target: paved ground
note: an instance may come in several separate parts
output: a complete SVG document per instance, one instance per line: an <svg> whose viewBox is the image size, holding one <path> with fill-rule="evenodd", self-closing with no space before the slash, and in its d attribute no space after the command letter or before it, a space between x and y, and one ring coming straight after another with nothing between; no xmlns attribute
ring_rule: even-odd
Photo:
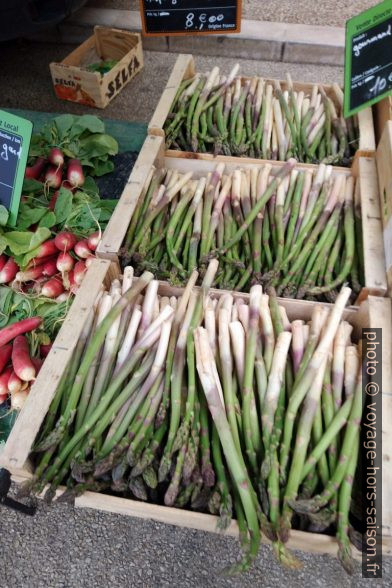
<svg viewBox="0 0 392 588"><path fill-rule="evenodd" d="M19 43L2 47L0 51L0 106L45 111L58 111L79 114L85 112L85 107L70 102L60 101L55 97L48 65L52 61L60 61L74 48L72 46L36 43L29 41L20 41ZM178 56L174 54L151 52L145 52L145 68L134 79L102 113L104 117L137 121L148 121L151 117L174 64ZM245 75L258 74L267 77L284 78L286 72L290 72L293 80L329 82L343 82L343 69L338 67L290 64L241 60L241 72ZM229 71L233 63L231 59L197 56L196 65L200 71L208 71L212 64L221 67L223 71Z"/></svg>
<svg viewBox="0 0 392 588"><path fill-rule="evenodd" d="M312 0L271 0L267 2L259 0L243 0L243 14L246 19L280 22L344 27L346 20L377 3L373 0L349 0L345 2L337 0L323 0L319 2ZM130 9L139 10L139 0L89 0L88 5L103 8Z"/></svg>
<svg viewBox="0 0 392 588"><path fill-rule="evenodd" d="M263 548L252 571L237 579L225 579L218 574L228 564L235 561L238 556L238 543L232 539L140 520L62 506L47 507L41 504L37 516L31 519L0 507L0 588L95 588L140 586L150 588L161 586L190 587L222 587L227 586L275 588L287 584L290 588L315 587L367 587L369 582L361 579L359 570L353 579L348 578L334 558L299 554L304 563L301 571L288 571L281 568L268 548ZM49 61L61 59L70 51L70 47L24 42L0 48L0 107L28 108L45 111L86 112L85 108L58 100L54 97L48 67ZM110 118L146 121L150 118L177 55L146 52L145 71L135 79L104 112L92 111ZM257 73L266 76L282 77L288 70L294 79L327 82L342 80L342 68L301 66L291 64L245 61L240 63L243 74ZM205 70L216 64L228 71L230 64L229 60L198 57L196 61L198 69ZM386 564L384 586L391 586L392 564L389 560Z"/></svg>
<svg viewBox="0 0 392 588"><path fill-rule="evenodd" d="M369 581L362 579L359 564L355 575L349 579L336 559L325 556L312 556L296 553L303 563L302 569L295 571L283 570L268 547L264 547L251 571L239 577L224 578L221 574L222 568L235 562L239 555L239 545L234 539L121 516L101 513L87 509L75 510L66 505L48 507L40 503L38 513L34 518L26 517L0 507L1 524L0 543L0 585L4 588L119 588L196 587L277 588L285 584L293 588L368 588ZM392 562L385 564L383 587L391 586ZM370 582L370 587L379 586L381 582Z"/></svg>

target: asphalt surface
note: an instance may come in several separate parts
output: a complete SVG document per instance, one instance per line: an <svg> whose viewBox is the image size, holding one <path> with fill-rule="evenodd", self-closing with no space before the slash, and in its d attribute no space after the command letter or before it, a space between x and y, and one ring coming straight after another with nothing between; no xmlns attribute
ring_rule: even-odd
<svg viewBox="0 0 392 588"><path fill-rule="evenodd" d="M0 106L51 112L69 112L73 114L83 114L87 107L70 102L58 100L54 93L48 64L53 61L60 61L73 50L73 46L62 44L47 44L29 41L20 41L0 47ZM107 118L124 119L131 121L148 121L152 115L178 55L174 54L144 51L145 67L120 93L106 109L93 111ZM263 62L252 60L240 60L241 67L240 72L245 75L257 75L281 79L289 72L294 80L329 83L336 82L343 83L343 68L328 66L302 65L277 62ZM228 73L233 65L233 59L196 56L196 66L199 71L207 71L216 64Z"/></svg>
<svg viewBox="0 0 392 588"><path fill-rule="evenodd" d="M0 506L0 588L99 588L115 586L119 588L138 586L152 588L163 586L188 587L221 587L228 586L273 588L288 584L290 588L315 587L368 587L370 581L361 578L359 565L353 578L348 577L335 558L298 553L303 565L302 570L283 570L268 547L263 547L252 570L239 578L224 578L221 574L222 568L238 559L240 546L235 539L89 510L74 509L65 505L54 505L50 508L40 502L36 517L28 518ZM88 111L110 118L147 122L151 116L177 56L157 53L145 53L145 68L104 111L93 110L67 102L57 100L53 92L48 66L49 62L62 59L72 48L65 45L50 45L28 42L22 42L0 47L0 106L55 112L68 112L80 114ZM342 68L308 66L250 61L241 61L241 73L281 78L289 71L294 79L323 82L342 81ZM228 72L233 60L198 57L195 64L199 70L206 71L216 64ZM389 559L385 564L383 586L392 586L392 563ZM371 586L381 585L381 582L371 582Z"/></svg>
<svg viewBox="0 0 392 588"><path fill-rule="evenodd" d="M243 10L243 17L252 20L280 22L316 25L344 27L346 20L373 6L377 3L373 0L350 0L343 2L336 0L323 0L319 2L312 0L268 0L267 2L259 0L242 0ZM89 0L88 7L139 10L139 0Z"/></svg>
<svg viewBox="0 0 392 588"><path fill-rule="evenodd" d="M255 564L247 574L227 578L222 573L225 567L234 564L239 558L239 545L236 539L122 516L102 513L89 509L74 509L66 504L49 507L40 502L38 512L33 519L0 507L1 524L0 543L0 585L4 588L115 588L198 587L279 588L284 584L294 588L344 588L366 588L374 586L391 586L392 562L384 562L384 582L361 579L361 568L359 563L354 576L348 577L335 558L296 553L304 566L299 570L283 570L269 547L263 546Z"/></svg>

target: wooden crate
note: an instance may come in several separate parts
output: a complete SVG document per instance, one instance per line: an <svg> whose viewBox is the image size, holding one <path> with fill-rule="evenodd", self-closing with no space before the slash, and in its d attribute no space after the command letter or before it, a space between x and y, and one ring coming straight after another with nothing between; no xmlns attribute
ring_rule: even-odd
<svg viewBox="0 0 392 588"><path fill-rule="evenodd" d="M377 151L376 158L379 183L380 203L383 228L385 255L386 266L389 294L392 298L392 120L386 121L386 124Z"/></svg>
<svg viewBox="0 0 392 588"><path fill-rule="evenodd" d="M164 151L164 138L156 135L148 136L118 204L106 229L97 251L98 256L119 263L119 255L134 211L139 199L144 197L148 187L149 174L152 166L176 169L183 173L193 171L196 178L213 170L218 162L224 162L227 170L233 170L239 167L260 166L265 164L266 160L221 156L215 157L208 154L187 154L175 151ZM365 286L358 299L358 303L370 295L385 296L387 291L384 250L381 228L380 208L375 158L360 157L352 169L335 167L333 173L352 174L356 177L356 197L362 208L362 222L364 246L365 274ZM298 164L298 168L314 170L317 166L310 164ZM270 162L276 169L285 164L281 162Z"/></svg>
<svg viewBox="0 0 392 588"><path fill-rule="evenodd" d="M71 53L60 63L50 63L50 69L56 96L60 98L99 108L105 108L109 103L131 80L143 67L143 54L140 34L112 28L96 26L93 35ZM100 61L102 59L114 59L119 61L110 71L103 75L98 72L91 72L86 69L87 65Z"/></svg>
<svg viewBox="0 0 392 588"><path fill-rule="evenodd" d="M186 54L180 54L175 64L167 84L161 96L161 98L150 121L148 129L149 134L165 136L163 128L169 113L179 87L182 81L191 78L195 75L195 65L193 56ZM358 113L359 130L359 148L355 157L364 156L374 156L376 148L372 109L370 107L363 110ZM314 85L313 83L293 82L294 89L300 91L310 94ZM327 95L331 98L339 109L339 106L334 89L331 85L318 84L323 87ZM280 81L283 90L287 89L287 81ZM266 79L266 83L274 83L275 80L270 79Z"/></svg>
<svg viewBox="0 0 392 588"><path fill-rule="evenodd" d="M388 96L373 106L374 122L375 127L376 143L378 145L381 139L386 125L388 121L392 121L392 96Z"/></svg>
<svg viewBox="0 0 392 588"><path fill-rule="evenodd" d="M0 467L5 467L12 472L16 470L22 474L27 474L31 471L31 467L27 459L32 443L36 436L42 423L42 416L47 412L57 386L68 364L93 304L105 280L113 278L115 269L109 260L96 259L89 268L77 293L66 318L38 375L30 391L25 404L16 421L0 457Z"/></svg>
<svg viewBox="0 0 392 588"><path fill-rule="evenodd" d="M1 465L11 470L15 481L20 482L30 477L33 472L29 458L29 454L55 392L60 374L66 365L89 310L101 285L119 275L115 267L107 261L101 260L89 268L89 276L85 280L75 300L73 314L79 316L78 331L73 323L73 337L68 326L64 334L62 346L57 340L55 345L58 352L63 351L61 366L57 370L57 379L52 375L43 392L35 385L30 394L31 400L22 412L8 440L4 453L1 457ZM383 515L383 548L385 553L392 554L392 501L387 499L391 496L392 480L392 472L388 466L392 457L392 433L389 425L392 418L392 314L391 301L387 298L369 297L358 309L350 307L345 310L344 319L349 321L353 326L354 337L359 338L363 327L383 328L382 362L383 366L383 380L386 384L382 391L383 421L382 433L384 470L383 475L383 490L384 494ZM146 503L99 493L88 492L76 499L75 506L142 518L193 529L217 533L217 517L211 515ZM288 546L293 549L317 553L336 554L337 546L335 538L324 535L293 531ZM310 320L315 303L307 301L298 301L279 299L279 303L284 306L290 320L299 319ZM163 296L180 296L183 290L160 282L159 293ZM237 522L233 521L225 534L238 536ZM213 288L210 293L212 297L218 298L226 293ZM234 293L234 296L248 299L248 294ZM52 354L52 362L59 356ZM357 558L361 556L355 551ZM68 359L64 355L67 351Z"/></svg>

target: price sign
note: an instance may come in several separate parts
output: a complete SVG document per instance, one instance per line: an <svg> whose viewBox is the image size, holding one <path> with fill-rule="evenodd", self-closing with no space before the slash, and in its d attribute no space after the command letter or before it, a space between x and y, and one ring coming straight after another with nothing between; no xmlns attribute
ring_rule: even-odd
<svg viewBox="0 0 392 588"><path fill-rule="evenodd" d="M374 104L392 92L392 0L383 0L385 1L351 19L346 24L345 84L344 116L347 117L370 105Z"/></svg>
<svg viewBox="0 0 392 588"><path fill-rule="evenodd" d="M18 212L28 154L33 125L30 121L10 114L4 111L0 111L0 203L8 209L9 213L9 223L15 225Z"/></svg>
<svg viewBox="0 0 392 588"><path fill-rule="evenodd" d="M184 35L223 34L240 32L241 20L241 0L140 0L140 9L143 27L143 34L148 36L171 35Z"/></svg>

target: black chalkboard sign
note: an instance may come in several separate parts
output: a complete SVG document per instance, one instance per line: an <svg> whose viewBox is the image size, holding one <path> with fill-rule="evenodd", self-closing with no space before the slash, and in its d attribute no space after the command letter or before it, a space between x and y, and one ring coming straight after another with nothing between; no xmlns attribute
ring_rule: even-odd
<svg viewBox="0 0 392 588"><path fill-rule="evenodd" d="M140 0L140 8L143 26L143 33L148 36L167 35L184 35L223 34L240 32L241 14L241 0Z"/></svg>
<svg viewBox="0 0 392 588"><path fill-rule="evenodd" d="M15 133L7 132L0 130L0 203L8 209L10 209L14 187L18 169L23 139L21 135Z"/></svg>
<svg viewBox="0 0 392 588"><path fill-rule="evenodd" d="M4 111L0 111L0 204L4 206L9 212L9 220L10 224L15 224L17 216L21 194L29 147L32 130L32 123L22 118L16 116Z"/></svg>
<svg viewBox="0 0 392 588"><path fill-rule="evenodd" d="M346 23L345 95L344 113L346 117L355 113L359 110L375 103L392 91L392 0L385 1L353 18Z"/></svg>

